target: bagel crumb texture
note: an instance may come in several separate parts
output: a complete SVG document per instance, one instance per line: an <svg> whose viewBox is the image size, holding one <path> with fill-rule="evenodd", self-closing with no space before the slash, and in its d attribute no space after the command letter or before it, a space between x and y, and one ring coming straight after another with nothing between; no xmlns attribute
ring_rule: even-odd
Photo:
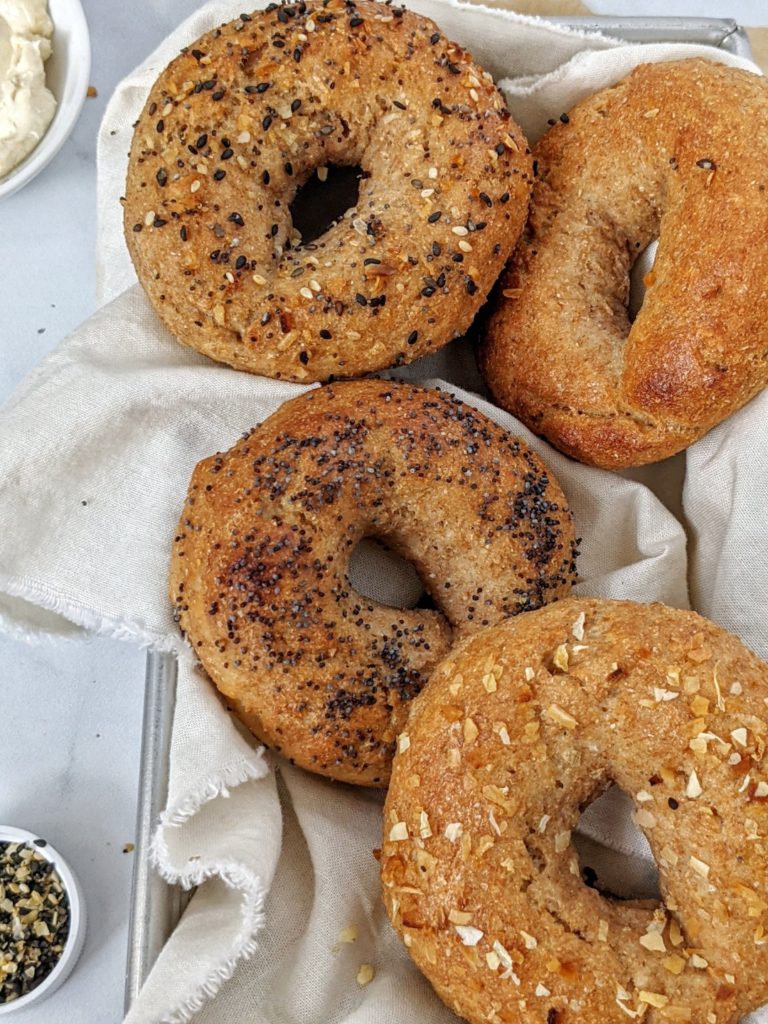
<svg viewBox="0 0 768 1024"><path fill-rule="evenodd" d="M532 183L532 159L525 140L491 79L460 46L448 40L431 21L403 9L366 0L271 5L212 31L184 50L158 77L135 128L124 200L125 234L138 277L163 321L181 342L233 367L273 377L306 382L359 374L410 361L445 344L468 327L501 270L523 227ZM292 223L290 206L299 188L316 172L322 181L329 165L361 166L359 200L323 236L305 245Z"/></svg>
<svg viewBox="0 0 768 1024"><path fill-rule="evenodd" d="M241 720L265 742L302 767L344 781L375 786L386 784L397 735L402 731L411 702L456 638L568 594L575 575L575 539L571 516L559 486L537 456L520 441L470 407L441 392L388 381L370 380L329 385L291 400L225 454L205 459L195 469L173 547L171 593L176 615L202 665ZM364 537L377 537L413 564L437 608L399 609L385 606L354 591L348 577L350 555Z"/></svg>
<svg viewBox="0 0 768 1024"><path fill-rule="evenodd" d="M448 1006L473 1024L623 1024L629 1019L651 1023L732 1024L768 1000L768 777L764 761L768 731L768 667L732 635L694 613L653 605L571 598L506 621L462 641L437 669L413 708L407 725L408 743L396 755L385 808L381 867L385 907L406 948ZM613 782L634 800L634 819L651 846L659 871L661 902L611 899L583 883L571 835L583 810ZM489 674L497 680L493 690L483 684Z"/></svg>
<svg viewBox="0 0 768 1024"><path fill-rule="evenodd" d="M584 100L549 130L533 149L537 174L528 226L498 289L495 311L488 325L483 355L484 373L497 401L561 450L586 463L615 469L657 461L683 450L768 385L768 85L763 76L697 59L640 66L616 85ZM635 259L656 237L660 241L653 269L645 277L645 301L632 325L628 317L629 277Z"/></svg>

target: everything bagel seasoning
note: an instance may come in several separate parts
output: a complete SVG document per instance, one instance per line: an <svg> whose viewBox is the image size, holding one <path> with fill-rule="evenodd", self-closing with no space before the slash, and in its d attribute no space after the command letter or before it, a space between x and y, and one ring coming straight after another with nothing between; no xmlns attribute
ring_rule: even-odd
<svg viewBox="0 0 768 1024"><path fill-rule="evenodd" d="M69 932L70 918L69 901L60 877L54 866L34 846L17 843L0 842L0 1004L11 1002L25 995L42 983L55 967L62 955ZM45 846L44 840L36 840L34 845Z"/></svg>

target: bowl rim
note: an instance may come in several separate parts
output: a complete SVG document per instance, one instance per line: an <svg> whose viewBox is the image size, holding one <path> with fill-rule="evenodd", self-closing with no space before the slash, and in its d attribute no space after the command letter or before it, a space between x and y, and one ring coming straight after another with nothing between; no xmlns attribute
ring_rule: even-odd
<svg viewBox="0 0 768 1024"><path fill-rule="evenodd" d="M85 906L79 884L67 861L50 843L34 833L24 829L0 824L0 842L16 842L27 845L34 845L36 839L45 845L34 847L56 868L68 897L70 909L70 927L62 954L54 968L40 984L23 996L10 1002L0 1002L0 1016L30 1006L35 1000L40 1001L51 993L64 981L76 964L84 944L86 925Z"/></svg>
<svg viewBox="0 0 768 1024"><path fill-rule="evenodd" d="M69 137L77 122L86 99L92 59L90 35L86 17L80 0L53 0L57 5L67 10L66 25L73 39L77 39L77 60L69 61L65 81L75 97L64 109L58 96L57 107L52 120L41 139L30 153L0 181L0 201L11 196L39 174L57 154ZM49 8L55 4L48 0L49 14L56 30L57 25L65 27L61 16L55 19Z"/></svg>

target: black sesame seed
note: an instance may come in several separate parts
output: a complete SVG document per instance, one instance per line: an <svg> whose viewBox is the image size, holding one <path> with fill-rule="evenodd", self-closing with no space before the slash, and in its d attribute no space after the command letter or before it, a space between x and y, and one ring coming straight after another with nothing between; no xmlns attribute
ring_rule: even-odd
<svg viewBox="0 0 768 1024"><path fill-rule="evenodd" d="M363 306L367 306L368 302L366 297L360 293L356 293L355 300L359 305Z"/></svg>
<svg viewBox="0 0 768 1024"><path fill-rule="evenodd" d="M268 185L270 182L270 176L269 171L265 170L262 175L262 180L264 185Z"/></svg>
<svg viewBox="0 0 768 1024"><path fill-rule="evenodd" d="M440 38L440 33L436 32L431 35L430 40L430 45L434 45L439 42Z"/></svg>
<svg viewBox="0 0 768 1024"><path fill-rule="evenodd" d="M476 284L471 277L467 278L465 286L466 290L469 295L474 295L478 289Z"/></svg>
<svg viewBox="0 0 768 1024"><path fill-rule="evenodd" d="M248 262L246 257L244 255L240 255L237 259L235 265L235 270L240 270L244 268Z"/></svg>
<svg viewBox="0 0 768 1024"><path fill-rule="evenodd" d="M674 798L670 797L668 800L668 805L672 810L676 810L679 806L679 802Z"/></svg>
<svg viewBox="0 0 768 1024"><path fill-rule="evenodd" d="M267 115L263 118L262 125L262 129L266 131L271 125L273 119L271 115Z"/></svg>
<svg viewBox="0 0 768 1024"><path fill-rule="evenodd" d="M560 122L564 124L568 124L570 120L570 119L567 113L562 113L559 117Z"/></svg>
<svg viewBox="0 0 768 1024"><path fill-rule="evenodd" d="M160 119L157 123L156 127L156 131L159 133L163 132L165 127L164 122L164 120Z"/></svg>
<svg viewBox="0 0 768 1024"><path fill-rule="evenodd" d="M491 198L484 192L479 192L479 198L484 202L486 206L490 208L493 204Z"/></svg>
<svg viewBox="0 0 768 1024"><path fill-rule="evenodd" d="M395 100L394 99L393 104L394 106L402 110L407 110L407 109L406 105L399 101Z"/></svg>
<svg viewBox="0 0 768 1024"><path fill-rule="evenodd" d="M226 171L222 169L217 169L213 175L214 180L219 181L223 180L226 175Z"/></svg>
<svg viewBox="0 0 768 1024"><path fill-rule="evenodd" d="M156 113L157 107L157 103L153 101L150 105L149 110L149 115L152 116Z"/></svg>
<svg viewBox="0 0 768 1024"><path fill-rule="evenodd" d="M436 211L427 217L428 223L435 223L439 221L441 217L441 211Z"/></svg>
<svg viewBox="0 0 768 1024"><path fill-rule="evenodd" d="M434 294L436 289L431 286L427 286L421 290L421 295L424 297L430 297Z"/></svg>
<svg viewBox="0 0 768 1024"><path fill-rule="evenodd" d="M188 234L186 226L182 226L180 230L180 236L182 241L187 241L188 237Z"/></svg>
<svg viewBox="0 0 768 1024"><path fill-rule="evenodd" d="M136 233L140 233L142 230L143 226L141 223L138 223L134 224L132 230Z"/></svg>
<svg viewBox="0 0 768 1024"><path fill-rule="evenodd" d="M303 365L307 365L309 361L309 354L305 351L301 351L299 354L299 360Z"/></svg>
<svg viewBox="0 0 768 1024"><path fill-rule="evenodd" d="M500 202L504 204L508 202L510 198L510 195L507 191L500 196Z"/></svg>
<svg viewBox="0 0 768 1024"><path fill-rule="evenodd" d="M204 55L203 51L194 48L191 52L192 56L197 60L200 60Z"/></svg>
<svg viewBox="0 0 768 1024"><path fill-rule="evenodd" d="M291 104L291 111L294 113L298 111L302 104L301 99L295 99Z"/></svg>
<svg viewBox="0 0 768 1024"><path fill-rule="evenodd" d="M433 242L431 248L433 256L437 257L441 255L441 245L437 242Z"/></svg>
<svg viewBox="0 0 768 1024"><path fill-rule="evenodd" d="M291 162L286 162L284 165L284 169L285 173L289 176L293 176L293 168Z"/></svg>
<svg viewBox="0 0 768 1024"><path fill-rule="evenodd" d="M364 19L358 16L353 16L350 20L349 24L352 29L358 27L364 23Z"/></svg>
<svg viewBox="0 0 768 1024"><path fill-rule="evenodd" d="M225 94L225 89L222 88L212 93L212 100L217 101L221 100Z"/></svg>
<svg viewBox="0 0 768 1024"><path fill-rule="evenodd" d="M168 178L165 169L161 168L156 172L156 179L158 183L163 188L167 183Z"/></svg>
<svg viewBox="0 0 768 1024"><path fill-rule="evenodd" d="M300 47L296 47L294 50L292 55L295 62L298 63L301 61L302 54L302 50Z"/></svg>
<svg viewBox="0 0 768 1024"><path fill-rule="evenodd" d="M273 238L277 235L278 231L278 225L276 224L272 224L270 230L270 234Z"/></svg>
<svg viewBox="0 0 768 1024"><path fill-rule="evenodd" d="M461 263L464 261L464 257L462 253L456 252L451 257L453 262Z"/></svg>
<svg viewBox="0 0 768 1024"><path fill-rule="evenodd" d="M505 147L503 143L499 143L495 148L495 152L500 156L503 155L505 151Z"/></svg>
<svg viewBox="0 0 768 1024"><path fill-rule="evenodd" d="M374 258L367 258L363 261L365 266L370 265L378 265L382 262L378 259Z"/></svg>
<svg viewBox="0 0 768 1024"><path fill-rule="evenodd" d="M228 216L228 221L234 223L239 226L244 226L244 221L241 215L237 212L233 212Z"/></svg>
<svg viewBox="0 0 768 1024"><path fill-rule="evenodd" d="M414 329L409 335L407 339L407 345L414 345L418 338L418 331Z"/></svg>
<svg viewBox="0 0 768 1024"><path fill-rule="evenodd" d="M228 147L222 152L221 156L221 160L228 160L232 158L233 152L232 148Z"/></svg>
<svg viewBox="0 0 768 1024"><path fill-rule="evenodd" d="M330 331L326 329L321 329L319 332L319 336L325 340L329 340L333 337Z"/></svg>
<svg viewBox="0 0 768 1024"><path fill-rule="evenodd" d="M448 62L447 66L450 73L454 75L460 75L461 71L460 67L454 63Z"/></svg>
<svg viewBox="0 0 768 1024"><path fill-rule="evenodd" d="M208 139L207 134L203 133L198 138L195 144L198 149L202 149L206 146Z"/></svg>
<svg viewBox="0 0 768 1024"><path fill-rule="evenodd" d="M539 168L538 161L534 159L532 168L534 177L538 175L538 170Z"/></svg>
<svg viewBox="0 0 768 1024"><path fill-rule="evenodd" d="M153 221L153 227L160 228L164 226L168 223L167 220L160 217L156 215Z"/></svg>

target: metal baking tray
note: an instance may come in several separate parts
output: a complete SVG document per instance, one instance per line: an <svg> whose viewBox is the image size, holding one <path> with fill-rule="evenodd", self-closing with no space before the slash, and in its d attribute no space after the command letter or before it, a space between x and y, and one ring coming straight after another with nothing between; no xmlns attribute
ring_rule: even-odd
<svg viewBox="0 0 768 1024"><path fill-rule="evenodd" d="M136 834L136 852L133 877L125 992L126 1011L135 999L169 935L173 931L191 895L167 884L149 865L149 853L152 835L167 799L169 758L177 676L175 659L171 655L150 653L147 658ZM626 41L647 43L678 42L709 45L749 58L752 54L746 31L732 19L670 17L588 17L548 17L541 20L560 26L595 32Z"/></svg>

